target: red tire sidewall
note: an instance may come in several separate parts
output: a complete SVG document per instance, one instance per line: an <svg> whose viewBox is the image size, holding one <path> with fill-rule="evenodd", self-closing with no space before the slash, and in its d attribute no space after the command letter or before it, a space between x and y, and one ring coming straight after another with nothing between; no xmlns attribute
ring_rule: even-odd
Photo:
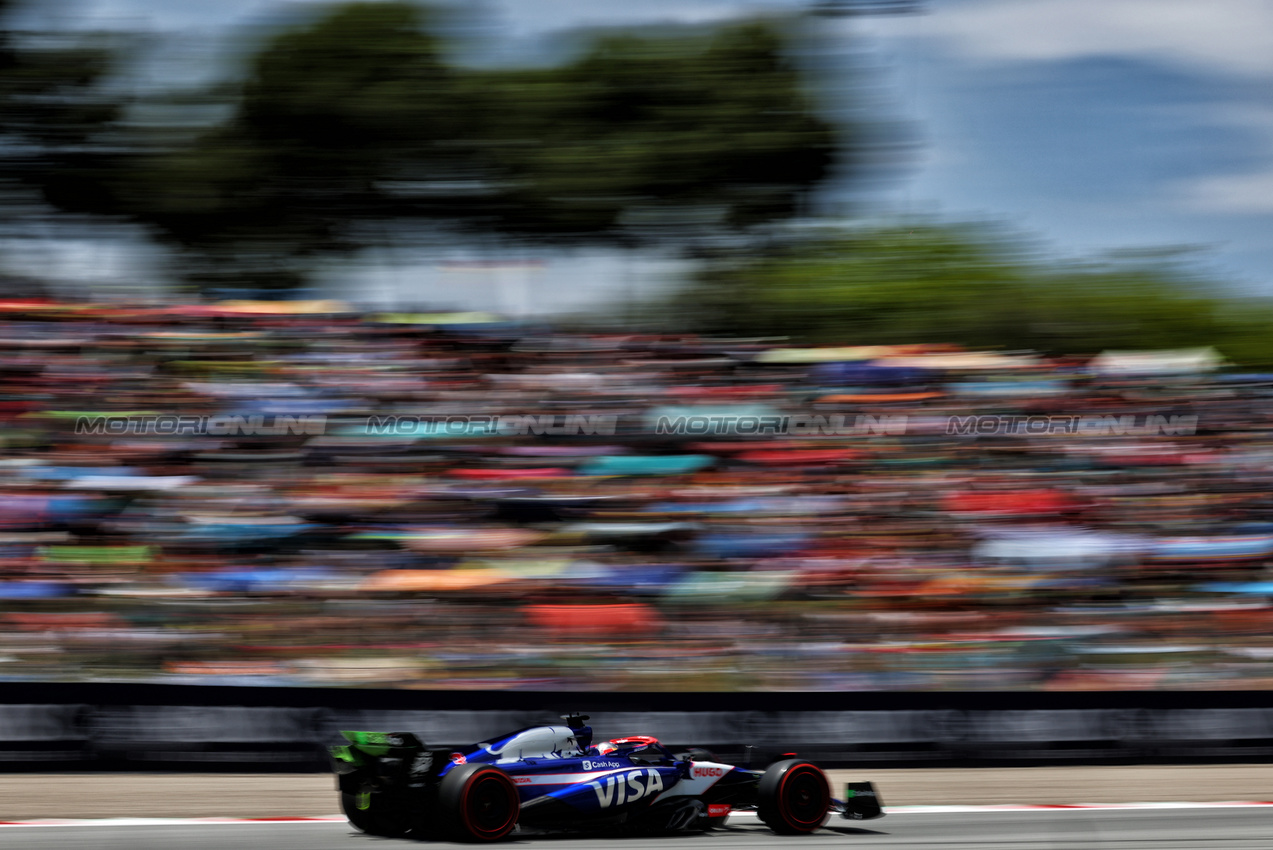
<svg viewBox="0 0 1273 850"><path fill-rule="evenodd" d="M516 824L519 815L520 799L516 786L508 775L494 766L476 771L468 777L460 793L458 812L464 834L475 839L485 841L493 841L504 837L510 833ZM474 789L480 784L489 781L499 782L509 797L509 818L498 830L487 830L473 822L470 811L470 805Z"/></svg>
<svg viewBox="0 0 1273 850"><path fill-rule="evenodd" d="M777 812L787 826L793 831L806 833L813 832L821 827L830 808L831 799L828 781L824 772L814 764L804 762L793 765L784 772L779 780L775 796ZM808 822L797 820L787 805L785 793L791 778L811 774L816 775L823 790L823 797L826 804L816 820Z"/></svg>

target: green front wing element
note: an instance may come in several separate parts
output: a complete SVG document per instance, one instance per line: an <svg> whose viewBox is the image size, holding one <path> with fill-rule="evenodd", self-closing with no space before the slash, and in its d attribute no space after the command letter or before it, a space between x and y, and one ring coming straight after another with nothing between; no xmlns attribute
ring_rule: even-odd
<svg viewBox="0 0 1273 850"><path fill-rule="evenodd" d="M844 804L845 808L843 816L847 819L859 820L872 819L883 816L882 803L872 782L848 782L846 786Z"/></svg>

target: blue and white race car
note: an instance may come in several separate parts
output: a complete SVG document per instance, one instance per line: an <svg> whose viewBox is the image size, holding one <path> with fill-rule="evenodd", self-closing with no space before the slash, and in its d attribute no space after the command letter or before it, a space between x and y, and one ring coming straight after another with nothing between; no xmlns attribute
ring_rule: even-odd
<svg viewBox="0 0 1273 850"><path fill-rule="evenodd" d="M587 715L564 715L565 724L529 727L462 752L428 747L411 733L341 732L349 744L330 749L344 811L353 827L374 835L496 841L515 831L607 831L644 834L704 831L722 825L733 811L751 810L777 834L798 834L815 832L835 813L855 821L883 816L880 802L871 782L848 783L844 801L833 797L826 774L812 762L796 758L783 759L760 771L719 763L705 749L674 753L651 736L631 736L593 744Z"/></svg>

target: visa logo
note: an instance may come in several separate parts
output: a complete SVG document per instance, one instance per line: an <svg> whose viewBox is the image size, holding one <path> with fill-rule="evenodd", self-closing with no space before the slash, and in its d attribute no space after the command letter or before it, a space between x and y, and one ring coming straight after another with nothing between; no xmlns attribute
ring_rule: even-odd
<svg viewBox="0 0 1273 850"><path fill-rule="evenodd" d="M660 775L656 769L648 768L644 770L633 770L623 774L609 776L601 780L588 782L596 793L600 808L607 808L637 801L653 793L665 789Z"/></svg>

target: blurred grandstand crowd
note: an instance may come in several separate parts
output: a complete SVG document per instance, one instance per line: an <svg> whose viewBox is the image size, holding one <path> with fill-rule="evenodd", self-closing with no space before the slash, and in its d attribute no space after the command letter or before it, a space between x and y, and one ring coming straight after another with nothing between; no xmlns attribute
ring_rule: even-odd
<svg viewBox="0 0 1273 850"><path fill-rule="evenodd" d="M1234 373L1206 351L1056 359L1025 352L968 352L941 346L797 348L778 341L556 331L471 315L356 315L333 305L236 304L131 308L30 301L0 303L0 434L0 679L25 680L618 690L1259 689L1273 687L1273 584L1266 572L1273 555L1273 376ZM1078 417L1045 432L968 427L971 415ZM153 417L241 417L258 432L160 426ZM473 420L447 428L385 424L393 416ZM103 415L151 424L122 430L101 425ZM664 426L698 416L717 423L706 429Z"/></svg>

